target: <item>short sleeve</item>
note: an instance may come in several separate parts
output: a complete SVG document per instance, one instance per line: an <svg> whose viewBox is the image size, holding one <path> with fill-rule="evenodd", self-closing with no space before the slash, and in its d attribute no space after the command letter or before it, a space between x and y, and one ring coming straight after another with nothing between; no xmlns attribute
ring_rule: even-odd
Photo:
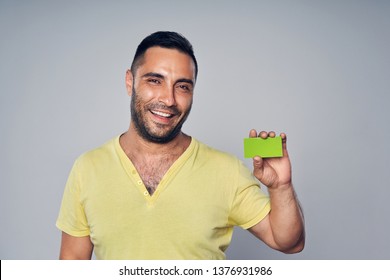
<svg viewBox="0 0 390 280"><path fill-rule="evenodd" d="M240 160L238 164L237 187L235 197L234 197L229 218L229 223L233 225L242 227L243 229L247 229L255 225L263 219L269 212L271 210L269 197L262 191L258 182L247 167L246 168Z"/></svg>
<svg viewBox="0 0 390 280"><path fill-rule="evenodd" d="M87 220L81 200L80 187L80 181L78 169L78 161L76 161L71 171L66 184L62 200L60 211L57 220L56 224L57 228L70 235L77 237L87 236L90 235L90 232Z"/></svg>

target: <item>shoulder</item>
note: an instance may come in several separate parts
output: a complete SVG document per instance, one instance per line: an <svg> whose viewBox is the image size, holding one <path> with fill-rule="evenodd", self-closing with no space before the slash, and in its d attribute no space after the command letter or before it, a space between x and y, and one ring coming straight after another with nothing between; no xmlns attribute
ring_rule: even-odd
<svg viewBox="0 0 390 280"><path fill-rule="evenodd" d="M218 158L236 161L239 159L235 156L231 154L212 147L198 140L193 138L195 142L198 147L199 152L207 156L210 156Z"/></svg>
<svg viewBox="0 0 390 280"><path fill-rule="evenodd" d="M238 176L238 180L244 180L245 182L249 182L259 184L258 180L254 177L252 172L244 163L244 162L234 155L219 150L211 147L201 142L196 140L198 147L198 159L202 162L207 163L207 167L211 165L215 168L221 170L226 174L234 175Z"/></svg>
<svg viewBox="0 0 390 280"><path fill-rule="evenodd" d="M119 137L116 137L111 139L102 145L98 147L85 152L78 157L75 161L75 166L80 168L90 166L95 166L105 162L109 162L112 158L116 156L116 146L115 144L118 138Z"/></svg>
<svg viewBox="0 0 390 280"><path fill-rule="evenodd" d="M197 155L197 160L204 161L208 163L216 164L221 165L226 167L229 166L234 168L238 168L236 167L241 164L241 162L236 156L226 152L219 150L208 145L195 139L193 140L196 141L197 150L196 157Z"/></svg>

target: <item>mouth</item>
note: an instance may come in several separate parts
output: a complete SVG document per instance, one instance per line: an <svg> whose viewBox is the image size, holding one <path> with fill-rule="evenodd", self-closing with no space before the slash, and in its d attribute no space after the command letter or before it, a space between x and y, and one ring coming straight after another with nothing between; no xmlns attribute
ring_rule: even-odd
<svg viewBox="0 0 390 280"><path fill-rule="evenodd" d="M152 115L153 115L155 122L166 125L171 123L172 119L176 116L176 114L171 112L158 110L149 110Z"/></svg>
<svg viewBox="0 0 390 280"><path fill-rule="evenodd" d="M165 118L171 118L175 115L170 113L154 110L150 110L150 112L154 115Z"/></svg>

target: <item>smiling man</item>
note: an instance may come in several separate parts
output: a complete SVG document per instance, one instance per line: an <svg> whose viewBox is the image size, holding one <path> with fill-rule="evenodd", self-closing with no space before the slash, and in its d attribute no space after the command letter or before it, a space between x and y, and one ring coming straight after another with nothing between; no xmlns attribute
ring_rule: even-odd
<svg viewBox="0 0 390 280"><path fill-rule="evenodd" d="M208 147L182 131L182 126L190 112L193 100L198 68L191 44L180 34L173 32L156 32L145 38L138 47L130 70L126 71L126 87L131 100L131 118L129 130L100 147L84 154L76 160L66 185L57 225L62 232L60 259L90 259L93 251L98 259L224 259L226 250L231 240L234 226L239 226L248 230L272 248L287 253L301 252L304 245L304 224L301 211L291 181L291 168L286 146L286 134L281 134L283 141L283 157L263 159L257 156L253 160L254 167L253 174L235 157ZM250 137L275 137L275 133L250 130ZM269 197L262 192L257 179L269 188Z"/></svg>

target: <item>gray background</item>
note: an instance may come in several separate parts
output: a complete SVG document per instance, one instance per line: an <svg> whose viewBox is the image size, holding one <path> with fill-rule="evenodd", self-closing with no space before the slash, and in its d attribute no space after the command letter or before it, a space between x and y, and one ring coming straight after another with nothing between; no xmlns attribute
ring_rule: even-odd
<svg viewBox="0 0 390 280"><path fill-rule="evenodd" d="M80 153L93 148L126 130L129 122L129 99L125 91L124 77L138 43L147 35L158 30L174 30L183 34L193 43L200 68L193 109L184 130L205 143L243 158L242 140L250 129L283 131L288 134L288 145L293 165L294 183L305 213L308 244L302 254L285 255L267 248L246 231L237 229L227 254L229 259L390 259L389 183L390 179L389 125L390 31L390 1L65 1L16 1L0 0L0 131L1 135L0 180L0 259L57 259L61 235L55 225L65 182L73 162ZM251 168L251 161L244 161Z"/></svg>

